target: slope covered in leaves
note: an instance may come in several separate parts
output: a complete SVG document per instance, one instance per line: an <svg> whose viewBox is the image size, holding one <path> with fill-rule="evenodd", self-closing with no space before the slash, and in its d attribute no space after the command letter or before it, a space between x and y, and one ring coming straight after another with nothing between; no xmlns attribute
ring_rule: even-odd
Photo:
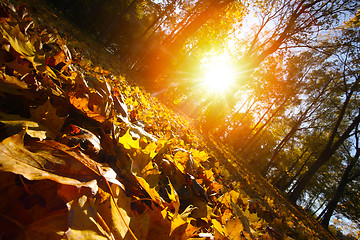
<svg viewBox="0 0 360 240"><path fill-rule="evenodd" d="M305 217L294 209L264 181L249 173L225 148L208 138L208 147L185 119L175 114L138 87L130 84L123 78L94 65L73 49L69 49L65 41L58 35L56 30L37 26L24 8L3 2L0 8L0 139L0 197L0 226L2 239L209 239L332 239L330 235L313 221Z"/></svg>

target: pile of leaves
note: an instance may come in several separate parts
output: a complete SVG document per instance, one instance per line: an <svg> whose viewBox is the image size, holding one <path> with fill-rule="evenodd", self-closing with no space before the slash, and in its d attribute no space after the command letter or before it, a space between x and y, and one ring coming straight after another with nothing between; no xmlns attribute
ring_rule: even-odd
<svg viewBox="0 0 360 240"><path fill-rule="evenodd" d="M295 213L276 195L268 195L264 183L258 182L245 170L239 171L234 168L233 160L224 158L224 154L207 150L204 141L184 118L175 114L138 87L130 84L121 76L117 76L93 64L80 53L68 48L65 40L60 37L56 30L36 25L25 8L3 2L0 8L0 170L0 226L2 239L192 239L320 239L333 237L309 220L305 220Z"/></svg>

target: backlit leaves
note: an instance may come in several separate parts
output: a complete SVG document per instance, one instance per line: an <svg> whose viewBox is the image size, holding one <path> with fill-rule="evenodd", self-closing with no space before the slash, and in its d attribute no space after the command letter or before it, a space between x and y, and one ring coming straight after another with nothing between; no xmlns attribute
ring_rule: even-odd
<svg viewBox="0 0 360 240"><path fill-rule="evenodd" d="M121 143L124 147L125 149L129 149L133 148L138 149L140 147L139 144L139 139L133 139L133 137L131 136L129 131L127 131L122 137L118 138L119 143Z"/></svg>

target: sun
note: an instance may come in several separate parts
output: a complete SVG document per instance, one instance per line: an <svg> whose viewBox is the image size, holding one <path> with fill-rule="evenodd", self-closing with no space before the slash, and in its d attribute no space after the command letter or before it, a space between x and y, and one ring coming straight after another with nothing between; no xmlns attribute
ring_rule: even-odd
<svg viewBox="0 0 360 240"><path fill-rule="evenodd" d="M230 88L233 84L235 80L235 73L227 55L222 55L218 56L214 56L210 58L203 58L203 68L204 72L201 80L204 87L207 91L218 93L223 93Z"/></svg>

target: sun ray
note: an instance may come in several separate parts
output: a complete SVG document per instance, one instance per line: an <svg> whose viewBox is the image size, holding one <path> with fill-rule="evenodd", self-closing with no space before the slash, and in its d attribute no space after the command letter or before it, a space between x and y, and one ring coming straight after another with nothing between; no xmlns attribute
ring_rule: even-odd
<svg viewBox="0 0 360 240"><path fill-rule="evenodd" d="M219 93L224 94L233 84L235 80L235 72L230 62L228 55L225 54L217 56L207 57L203 59L202 66L204 71L203 75L201 79L201 83L204 87L207 92L214 93Z"/></svg>

